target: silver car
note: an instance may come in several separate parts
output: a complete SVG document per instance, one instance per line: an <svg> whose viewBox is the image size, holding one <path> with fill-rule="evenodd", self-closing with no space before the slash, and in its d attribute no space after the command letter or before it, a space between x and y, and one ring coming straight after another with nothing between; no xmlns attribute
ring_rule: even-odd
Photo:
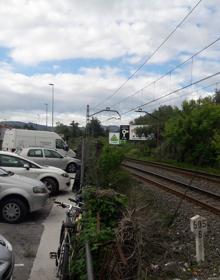
<svg viewBox="0 0 220 280"><path fill-rule="evenodd" d="M42 166L36 163L18 155L14 153L0 151L0 167L4 168L5 170L14 172L16 174L29 177L35 179L39 180L45 183L47 187L51 194L57 194L61 190L65 190L69 188L71 180L69 174L65 172L61 169L51 166Z"/></svg>
<svg viewBox="0 0 220 280"><path fill-rule="evenodd" d="M1 235L0 236L0 280L8 280L12 279L12 277L14 266L14 256L11 244Z"/></svg>
<svg viewBox="0 0 220 280"><path fill-rule="evenodd" d="M40 209L44 207L47 201L49 194L45 184L38 180L36 180L22 176L16 175L12 172L8 172L0 167L0 218L9 223L16 223L20 222L25 219L28 212L32 212Z"/></svg>
<svg viewBox="0 0 220 280"><path fill-rule="evenodd" d="M80 167L81 163L82 162L78 159L66 156L62 156L60 153L53 149L38 147L30 147L26 148L23 148L18 154L33 161L41 165L48 165L57 167L62 169L69 173L75 173L78 168Z"/></svg>

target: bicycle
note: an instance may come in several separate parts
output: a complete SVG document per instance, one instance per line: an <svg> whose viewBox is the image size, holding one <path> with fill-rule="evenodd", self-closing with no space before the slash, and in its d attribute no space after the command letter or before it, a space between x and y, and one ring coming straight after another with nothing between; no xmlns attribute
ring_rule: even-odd
<svg viewBox="0 0 220 280"><path fill-rule="evenodd" d="M66 215L66 220L62 222L60 233L59 244L57 252L50 252L50 258L55 259L55 263L57 267L57 272L56 277L62 280L66 280L70 279L70 267L71 261L74 251L73 236L79 234L79 222L81 218L82 214L82 209L81 207L83 204L79 199L75 200L76 199L69 198L70 201L75 203L77 205L74 205L58 201L53 202L63 208L67 208Z"/></svg>

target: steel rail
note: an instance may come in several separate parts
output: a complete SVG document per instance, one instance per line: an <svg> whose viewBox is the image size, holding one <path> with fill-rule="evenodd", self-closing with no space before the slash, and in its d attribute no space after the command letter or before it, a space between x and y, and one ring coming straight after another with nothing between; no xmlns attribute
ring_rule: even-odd
<svg viewBox="0 0 220 280"><path fill-rule="evenodd" d="M218 206L219 204L220 195L215 194L211 192L199 189L196 187L190 186L181 182L168 178L168 181L165 176L161 176L157 174L156 178L160 178L169 182L171 182L183 188L185 188L184 189L180 191L175 188L168 185L160 182L151 178L147 178L146 175L148 176L149 175L154 176L154 174L148 174L151 172L146 172L145 170L141 170L135 167L129 166L125 166L123 163L123 168L124 168L129 171L132 175L140 179L141 181L148 182L162 189L167 192L171 193L175 195L193 203L217 215L220 215L220 206L218 207L212 205L217 203ZM189 190L189 189L194 192L194 195L199 193L205 196L205 201L201 201L201 197L198 199L194 197L191 195L187 194L187 190ZM211 204L207 202L207 196L215 201Z"/></svg>
<svg viewBox="0 0 220 280"><path fill-rule="evenodd" d="M126 161L138 163L146 166L148 165L158 167L162 169L169 170L175 170L179 172L180 173L193 176L199 178L205 179L220 184L220 176L215 174L211 174L206 172L189 169L174 166L164 163L162 163L150 161L146 161L129 158L125 158L124 160Z"/></svg>
<svg viewBox="0 0 220 280"><path fill-rule="evenodd" d="M210 191L204 190L194 186L187 184L175 179L172 179L166 176L162 175L159 174L151 171L147 171L140 168L141 167L136 167L125 164L123 164L124 166L129 167L145 174L154 175L152 176L156 177L160 179L163 179L167 181L172 183L177 184L185 188L191 189L191 190L199 192L203 194L206 194L215 198L216 198L220 199L220 195Z"/></svg>

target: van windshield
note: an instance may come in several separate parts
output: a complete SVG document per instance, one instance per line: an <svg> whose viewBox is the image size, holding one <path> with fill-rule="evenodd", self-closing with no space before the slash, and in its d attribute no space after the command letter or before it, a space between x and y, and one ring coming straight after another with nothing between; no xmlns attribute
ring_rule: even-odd
<svg viewBox="0 0 220 280"><path fill-rule="evenodd" d="M61 139L56 139L56 148L59 149L63 149L67 146L63 140Z"/></svg>

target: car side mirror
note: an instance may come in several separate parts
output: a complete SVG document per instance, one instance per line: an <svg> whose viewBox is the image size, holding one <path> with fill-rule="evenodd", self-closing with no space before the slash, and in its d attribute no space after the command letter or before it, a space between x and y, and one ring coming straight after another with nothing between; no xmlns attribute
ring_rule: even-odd
<svg viewBox="0 0 220 280"><path fill-rule="evenodd" d="M62 148L66 151L70 150L69 149L68 145L66 145Z"/></svg>
<svg viewBox="0 0 220 280"><path fill-rule="evenodd" d="M30 166L28 164L24 164L24 168L28 170L30 169Z"/></svg>

